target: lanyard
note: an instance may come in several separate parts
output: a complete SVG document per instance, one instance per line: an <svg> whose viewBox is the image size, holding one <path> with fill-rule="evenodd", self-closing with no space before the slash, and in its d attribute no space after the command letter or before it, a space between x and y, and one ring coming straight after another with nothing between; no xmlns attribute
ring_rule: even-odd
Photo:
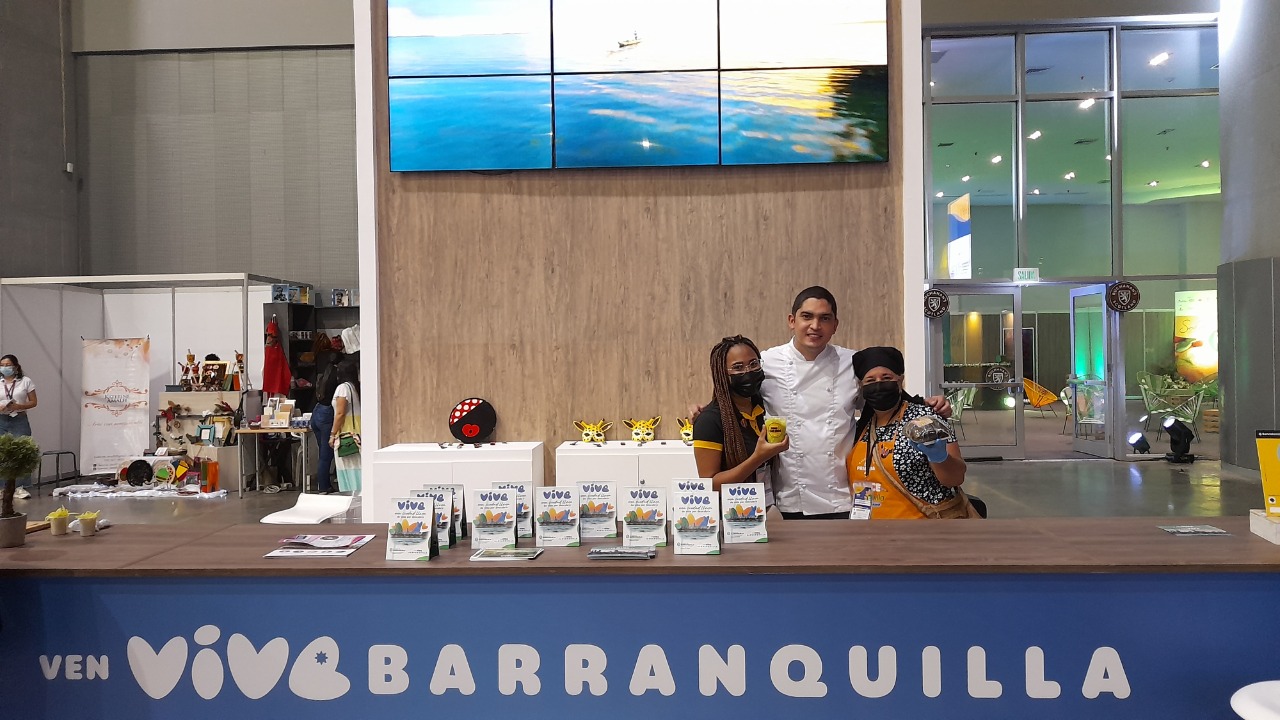
<svg viewBox="0 0 1280 720"><path fill-rule="evenodd" d="M17 380L14 380L12 383L6 382L3 383L6 396L8 400L13 400L13 390L15 389Z"/></svg>

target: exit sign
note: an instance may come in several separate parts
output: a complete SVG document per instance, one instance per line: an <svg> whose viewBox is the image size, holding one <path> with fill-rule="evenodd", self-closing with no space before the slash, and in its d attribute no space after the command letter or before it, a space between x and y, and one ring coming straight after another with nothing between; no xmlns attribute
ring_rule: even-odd
<svg viewBox="0 0 1280 720"><path fill-rule="evenodd" d="M1028 268L1014 268L1014 281L1018 283L1038 283L1040 279L1038 266Z"/></svg>

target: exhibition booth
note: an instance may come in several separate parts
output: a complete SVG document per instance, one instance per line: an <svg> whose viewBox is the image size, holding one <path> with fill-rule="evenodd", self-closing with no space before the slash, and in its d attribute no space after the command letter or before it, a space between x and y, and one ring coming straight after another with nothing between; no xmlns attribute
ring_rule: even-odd
<svg viewBox="0 0 1280 720"><path fill-rule="evenodd" d="M816 284L842 289L838 344L903 347L908 381L924 383L930 335L947 333L946 382L1007 385L1022 358L966 354L1004 337L1003 317L924 320L922 96L920 6L915 0L859 4L834 27L855 26L860 56L805 62L806 53L852 46L842 30L813 43L777 43L787 60L759 56L778 26L798 27L788 7L761 18L724 17L732 3L712 3L678 33L641 18L625 28L588 12L568 20L516 12L465 46L472 18L434 16L408 0L356 2L356 83L362 303L334 326L360 325L362 428L345 458L363 474L355 516L343 523L131 525L87 535L33 532L21 548L0 551L0 703L16 717L228 715L330 718L417 713L639 718L676 713L710 717L1221 718L1235 689L1274 676L1266 628L1280 585L1280 546L1254 533L1279 526L1266 518L992 518L976 522L784 521L755 480L716 487L697 471L688 406L707 398L707 348L740 332L764 349L791 341L787 318L796 289ZM186 347L245 353L246 385L262 387L261 318L279 322L282 352L296 369L318 319L304 302L271 309L273 279L247 275L0 281L0 329L10 347L59 384L58 413L34 420L63 446L80 444L81 337L150 338L149 395L176 403ZM261 431L284 430L306 402L304 385L284 417L264 411ZM692 48L671 68L652 62L652 48ZM781 425L787 433L823 433L829 418ZM449 113L429 84L457 89ZM995 393L974 400L981 412L1005 405Z"/></svg>

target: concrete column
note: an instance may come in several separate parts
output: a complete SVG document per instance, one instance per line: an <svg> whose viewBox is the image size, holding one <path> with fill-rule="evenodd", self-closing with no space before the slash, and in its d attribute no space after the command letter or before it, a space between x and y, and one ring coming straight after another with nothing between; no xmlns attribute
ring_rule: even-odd
<svg viewBox="0 0 1280 720"><path fill-rule="evenodd" d="M1254 430L1279 428L1277 360L1280 355L1280 316L1277 312L1277 284L1280 280L1280 53L1275 52L1274 37L1280 29L1280 4L1274 0L1222 0L1220 24L1220 70L1221 144L1224 215L1221 244L1223 264L1218 267L1220 376L1223 401L1221 432L1223 462L1256 470L1258 463L1254 441Z"/></svg>

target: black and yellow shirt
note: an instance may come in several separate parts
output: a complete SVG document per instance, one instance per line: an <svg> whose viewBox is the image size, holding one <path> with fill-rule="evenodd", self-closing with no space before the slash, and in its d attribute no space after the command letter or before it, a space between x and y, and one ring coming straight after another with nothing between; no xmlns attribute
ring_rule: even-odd
<svg viewBox="0 0 1280 720"><path fill-rule="evenodd" d="M694 422L693 447L714 450L722 453L722 470L728 469L724 453L725 433L718 404L714 399L698 416ZM750 413L738 412L738 428L748 454L753 451L763 430L764 408L757 402Z"/></svg>

